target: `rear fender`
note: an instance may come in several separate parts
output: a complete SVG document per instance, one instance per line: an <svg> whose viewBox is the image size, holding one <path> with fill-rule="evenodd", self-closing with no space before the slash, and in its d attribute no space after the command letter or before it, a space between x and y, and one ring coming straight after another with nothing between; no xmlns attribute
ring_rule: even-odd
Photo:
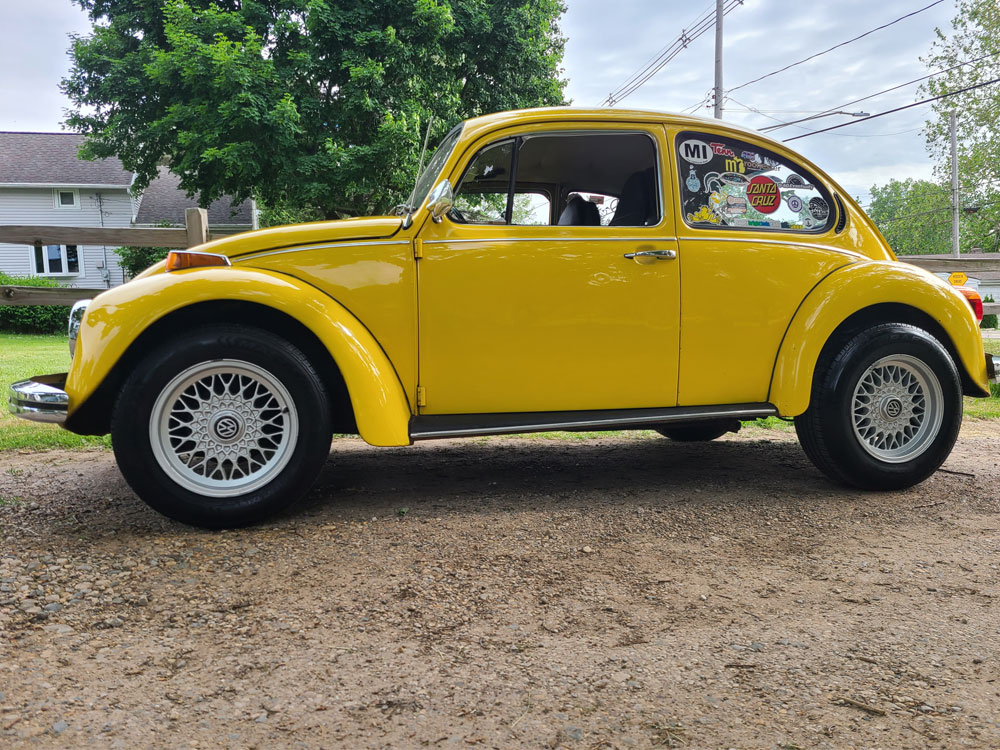
<svg viewBox="0 0 1000 750"><path fill-rule="evenodd" d="M94 393L120 359L151 324L184 307L203 302L233 300L268 306L302 322L319 340L336 363L347 387L360 436L374 446L410 445L408 427L411 411L398 375L379 344L361 322L335 300L311 286L292 277L268 271L238 267L226 267L189 270L148 276L102 293L90 303L80 330L76 352L66 385L70 415Z"/></svg>
<svg viewBox="0 0 1000 750"><path fill-rule="evenodd" d="M941 279L924 270L900 262L875 261L850 264L830 274L814 288L801 304L787 330L779 350L772 376L768 400L775 405L782 416L797 416L808 409L815 367L824 346L845 321L868 308L886 304L907 307L933 320L943 333L949 340L942 342L956 357L960 375L964 369L963 381L985 395L989 394L984 353L980 331L968 302Z"/></svg>

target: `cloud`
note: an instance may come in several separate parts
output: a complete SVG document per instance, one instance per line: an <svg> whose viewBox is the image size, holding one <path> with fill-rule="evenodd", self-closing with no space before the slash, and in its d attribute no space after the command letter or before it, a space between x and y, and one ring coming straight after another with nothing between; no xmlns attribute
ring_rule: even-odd
<svg viewBox="0 0 1000 750"><path fill-rule="evenodd" d="M86 34L90 28L86 14L67 0L31 0L30 9L4 13L4 38L0 50L0 70L5 71L0 81L0 99L4 105L0 110L0 130L59 131L64 111L70 104L59 90L59 81L69 73L70 63L67 53L70 33Z"/></svg>
<svg viewBox="0 0 1000 750"><path fill-rule="evenodd" d="M754 128L809 116L928 73L918 58L929 51L936 27L948 29L955 10L953 3L945 3L803 64L731 93L724 119ZM897 18L916 8L861 0L839 0L834 3L749 0L724 18L724 88L729 89L793 63ZM570 80L568 92L578 106L595 106L677 36L684 27L714 4L689 5L679 14L676 3L648 0L618 3L612 13L595 0L571 0L562 28L568 37L565 67ZM790 143L828 171L867 191L873 181L929 176L931 164L919 129L931 111L925 106L913 110ZM714 31L710 31L694 42L645 85L624 100L620 106L679 111L703 100L714 84ZM916 101L916 85L846 108L850 111L879 112ZM815 129L843 122L844 116L831 116L810 124ZM774 132L784 138L804 131L791 128ZM891 136L882 134L914 131ZM847 133L867 134L862 138Z"/></svg>

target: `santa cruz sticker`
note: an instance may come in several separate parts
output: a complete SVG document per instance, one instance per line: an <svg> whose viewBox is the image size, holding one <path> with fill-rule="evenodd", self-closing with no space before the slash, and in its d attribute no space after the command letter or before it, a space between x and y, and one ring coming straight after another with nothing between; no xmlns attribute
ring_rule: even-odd
<svg viewBox="0 0 1000 750"><path fill-rule="evenodd" d="M679 147L679 155L686 161L692 164L701 165L708 163L714 156L713 150L705 142L694 139L689 139L681 143Z"/></svg>
<svg viewBox="0 0 1000 750"><path fill-rule="evenodd" d="M746 187L747 199L751 207L764 214L774 213L780 205L780 196L777 183L769 177L758 175L750 180Z"/></svg>

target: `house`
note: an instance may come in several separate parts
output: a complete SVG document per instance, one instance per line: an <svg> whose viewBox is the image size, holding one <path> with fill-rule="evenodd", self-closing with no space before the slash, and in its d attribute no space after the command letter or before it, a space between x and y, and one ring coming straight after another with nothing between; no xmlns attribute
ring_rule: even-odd
<svg viewBox="0 0 1000 750"><path fill-rule="evenodd" d="M985 260L1000 261L1000 254L993 252L982 252L976 247L970 252L962 252L958 258L954 258L951 254L928 254L899 256L904 261L911 259L953 261L954 271L966 272L968 279L962 284L977 291L984 299L990 297L993 302L1000 301L1000 271L981 270L963 266L962 260ZM949 280L950 273L944 272L939 272L935 274L945 280Z"/></svg>
<svg viewBox="0 0 1000 750"><path fill-rule="evenodd" d="M160 167L158 177L143 191L132 226L143 227L157 227L167 223L177 226L185 226L185 209L197 205L195 199L188 198L180 186L180 178L172 173L165 167ZM230 197L226 196L209 205L207 210L209 226L213 234L229 234L256 228L253 205L250 200L236 205Z"/></svg>
<svg viewBox="0 0 1000 750"><path fill-rule="evenodd" d="M166 223L183 226L185 209L197 205L196 199L187 197L179 187L179 179L162 167L159 175L141 195L133 196L130 190L135 176L113 158L91 161L81 160L77 154L84 139L82 135L67 133L0 132L0 225L82 226L119 228L160 226ZM114 246L52 245L40 247L0 243L0 271L13 275L36 275L51 278L69 286L88 288L110 287L123 283L125 279ZM209 226L213 233L233 233L256 228L256 212L250 201L235 205L226 197L208 206Z"/></svg>

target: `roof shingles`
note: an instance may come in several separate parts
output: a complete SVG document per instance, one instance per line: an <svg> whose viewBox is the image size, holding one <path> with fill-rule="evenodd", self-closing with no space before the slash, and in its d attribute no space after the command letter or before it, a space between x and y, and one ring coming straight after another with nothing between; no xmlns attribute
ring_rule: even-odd
<svg viewBox="0 0 1000 750"><path fill-rule="evenodd" d="M35 184L65 186L100 185L127 187L132 183L132 173L124 169L118 159L112 158L90 161L78 158L78 151L84 140L84 136L71 133L0 132L0 184Z"/></svg>
<svg viewBox="0 0 1000 750"><path fill-rule="evenodd" d="M196 199L187 197L185 193L180 187L180 178L164 167L159 167L159 177L152 181L143 193L135 221L138 225L154 225L165 222L176 225L185 225L185 209L197 206ZM232 199L227 195L208 206L208 226L235 225L251 226L252 222L251 204L248 200L234 206Z"/></svg>
<svg viewBox="0 0 1000 750"><path fill-rule="evenodd" d="M0 132L0 185L49 185L61 187L88 186L104 186L124 189L131 186L134 176L115 158L87 161L79 158L78 151L84 140L84 135L69 133ZM141 225L156 225L162 223L185 225L185 208L195 207L198 202L179 188L180 179L161 166L158 176L143 193L134 223ZM252 204L248 200L236 205L228 195L208 206L209 226L253 226Z"/></svg>

